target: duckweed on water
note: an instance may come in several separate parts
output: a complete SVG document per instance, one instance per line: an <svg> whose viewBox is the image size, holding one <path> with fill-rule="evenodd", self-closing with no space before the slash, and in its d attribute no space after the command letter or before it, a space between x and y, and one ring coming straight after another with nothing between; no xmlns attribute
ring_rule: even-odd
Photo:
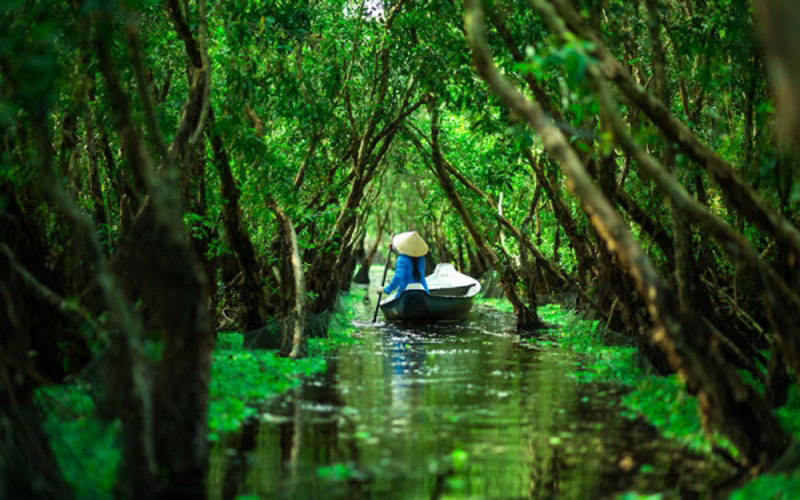
<svg viewBox="0 0 800 500"><path fill-rule="evenodd" d="M684 384L677 375L661 376L652 372L633 346L605 346L600 321L580 319L574 312L565 310L555 303L539 307L538 312L543 321L557 326L543 337L533 338L528 341L546 348L554 343L586 356L574 376L580 380L618 384L631 389L621 400L625 408L623 415L630 418L641 417L658 429L662 435L675 440L693 451L711 455L712 444L726 450L735 458L739 453L727 438L715 433L710 441L702 429L696 398L689 395ZM779 500L800 498L800 472L788 475L762 475L731 494L730 500L765 499ZM792 386L787 405L775 411L784 428L800 439L800 393ZM633 491L619 496L619 500L656 499L661 495L639 495ZM754 386L763 394L763 387L746 372L740 372L744 380ZM502 310L509 309L509 305L496 308ZM493 306L492 301L484 301L488 305Z"/></svg>
<svg viewBox="0 0 800 500"><path fill-rule="evenodd" d="M677 375L661 376L652 372L633 346L620 345L606 346L600 321L580 319L574 312L563 310L558 304L550 304L539 308L539 313L543 320L557 326L548 332L548 337L560 345L586 356L575 375L580 381L614 383L631 389L622 399L625 409L624 415L632 419L641 416L665 436L675 440L696 452L711 453L712 444L707 439L702 429L696 398L688 395L684 384ZM725 448L736 457L736 451L724 437L714 434L713 444ZM532 342L544 342L540 339Z"/></svg>
<svg viewBox="0 0 800 500"><path fill-rule="evenodd" d="M246 350L241 347L242 335L238 333L228 333L226 341L230 348L215 349L213 354L211 384L209 390L210 403L209 408L209 438L216 441L220 432L235 431L245 419L254 415L256 410L247 403L265 399L288 390L299 384L301 378L321 371L325 369L325 360L319 357L312 357L295 360L278 356L274 351L254 351Z"/></svg>
<svg viewBox="0 0 800 500"><path fill-rule="evenodd" d="M245 350L242 345L242 334L233 332L220 333L212 358L208 419L210 440L219 439L219 433L238 430L246 418L254 415L256 411L253 405L259 401L278 395L298 385L304 377L325 370L326 366L323 356L340 345L359 341L354 335L357 329L351 325L353 304L363 299L366 291L359 289L342 298L338 310L331 318L328 338L308 340L308 357L296 360L280 357L273 351ZM46 417L44 427L49 437L52 448L66 481L73 489L76 499L111 498L121 456L118 442L119 422L103 423L94 416L95 403L91 385L83 382L38 388L36 395L38 403Z"/></svg>
<svg viewBox="0 0 800 500"><path fill-rule="evenodd" d="M95 403L90 394L90 387L82 382L64 385L40 387L36 393L37 402L46 416L44 428L50 439L50 444L65 479L72 488L76 499L91 499L108 497L117 475L117 469L121 459L121 454L116 442L116 436L119 430L119 422L105 423L93 417Z"/></svg>
<svg viewBox="0 0 800 500"><path fill-rule="evenodd" d="M209 390L209 438L213 441L219 438L220 433L236 431L246 419L256 414L255 403L283 393L297 386L303 378L326 370L324 354L339 345L356 342L356 328L352 325L354 304L363 299L366 290L358 289L340 299L339 310L332 316L328 337L308 340L309 356L295 360L278 356L276 351L245 350L242 346L243 334L231 332L220 334L218 343L212 355L212 375Z"/></svg>

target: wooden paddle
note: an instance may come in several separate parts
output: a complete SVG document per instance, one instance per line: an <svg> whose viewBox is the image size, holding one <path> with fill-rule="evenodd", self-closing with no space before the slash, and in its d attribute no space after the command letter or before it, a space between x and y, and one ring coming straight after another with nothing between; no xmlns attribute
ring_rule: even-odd
<svg viewBox="0 0 800 500"><path fill-rule="evenodd" d="M373 324L376 320L381 300L390 260L390 258L392 251L392 246L390 242L388 250L385 267L384 269L383 276L380 288L377 302L372 321Z"/></svg>

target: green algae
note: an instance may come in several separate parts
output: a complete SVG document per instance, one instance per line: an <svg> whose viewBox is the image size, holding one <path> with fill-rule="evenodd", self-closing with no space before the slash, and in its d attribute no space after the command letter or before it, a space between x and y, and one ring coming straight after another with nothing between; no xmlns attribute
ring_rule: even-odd
<svg viewBox="0 0 800 500"><path fill-rule="evenodd" d="M582 381L619 384L630 390L621 400L625 408L623 415L630 418L642 418L658 429L663 436L672 439L691 450L712 457L712 447L716 446L727 451L734 458L738 457L738 451L727 438L714 432L710 437L703 429L696 398L688 394L684 382L676 375L660 376L652 371L633 345L606 345L604 330L598 320L583 319L574 312L564 309L555 303L538 308L540 318L556 327L543 337L528 339L531 343L544 347L556 344L585 356L584 360L573 376ZM800 498L800 471L791 474L775 475L765 474L753 479L730 495L729 500L766 499L780 500ZM796 439L800 439L800 394L795 387L791 387L786 405L775 411L784 429L791 433ZM764 394L763 385L748 372L740 371L743 380ZM634 492L629 492L617 497L623 500L660 498L659 495L640 495ZM497 310L506 310L511 306L500 303ZM492 301L483 301L493 307Z"/></svg>
<svg viewBox="0 0 800 500"><path fill-rule="evenodd" d="M625 410L624 415L630 418L641 417L659 430L662 435L675 440L695 452L710 454L713 446L720 446L736 456L736 451L724 437L714 434L710 441L703 430L696 398L688 394L684 383L677 375L661 376L653 372L633 345L607 345L607 339L600 321L584 319L571 311L565 310L556 304L549 304L538 309L543 320L557 326L547 334L550 338L563 347L584 355L584 360L573 375L581 381L612 383L631 389L622 399ZM615 342L620 343L619 338L615 337Z"/></svg>
<svg viewBox="0 0 800 500"><path fill-rule="evenodd" d="M235 332L220 332L212 354L211 377L209 389L208 429L210 442L219 439L220 433L239 430L246 419L255 416L257 403L279 395L295 387L306 377L326 370L325 355L340 345L357 342L357 328L351 324L354 318L353 304L364 299L365 290L359 289L341 297L335 313L331 317L328 337L308 340L308 356L294 360L279 356L276 351L246 350L242 346L243 334ZM75 499L100 499L113 497L112 489L116 481L121 454L118 438L120 425L118 421L106 423L95 417L95 404L93 388L88 382L77 381L73 383L38 388L36 394L37 402L45 416L44 427L57 461L67 482L72 487Z"/></svg>
<svg viewBox="0 0 800 500"><path fill-rule="evenodd" d="M209 388L209 437L213 442L219 439L220 433L237 431L245 420L256 415L256 404L284 393L300 384L305 377L322 372L326 369L325 354L340 345L357 342L357 329L352 323L356 304L364 298L365 290L359 289L339 298L336 311L331 318L327 337L308 339L308 356L296 359L279 356L276 350L248 350L243 347L243 334L234 332L221 333L216 347L212 354L211 382Z"/></svg>
<svg viewBox="0 0 800 500"><path fill-rule="evenodd" d="M56 460L60 466L65 480L72 489L76 499L110 498L113 485L116 480L121 453L116 441L120 425L118 420L110 423L101 421L94 416L95 404L88 384L77 382L70 384L39 387L36 392L37 403L46 417L43 424Z"/></svg>

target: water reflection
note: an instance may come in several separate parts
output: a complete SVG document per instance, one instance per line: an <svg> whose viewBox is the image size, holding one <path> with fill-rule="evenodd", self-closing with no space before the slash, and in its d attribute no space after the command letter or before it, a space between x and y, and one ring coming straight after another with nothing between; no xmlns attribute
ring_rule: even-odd
<svg viewBox="0 0 800 500"><path fill-rule="evenodd" d="M413 411L410 405L421 396L424 386L421 381L424 371L426 352L423 341L419 334L411 329L407 330L394 326L390 326L384 329L385 344L384 349L389 355L384 357L384 376L390 381L391 393L391 412L395 417L396 422L406 418Z"/></svg>
<svg viewBox="0 0 800 500"><path fill-rule="evenodd" d="M680 498L699 497L719 473L719 466L706 464L656 437L650 427L621 418L616 388L578 384L570 375L579 360L575 355L555 349L536 350L518 341L511 316L478 309L469 323L405 328L393 325L363 326L363 344L340 349L326 373L312 379L281 400L263 409L262 417L239 434L225 436L213 451L209 490L211 499L231 499L246 494L273 499L384 498L547 498L580 499L611 498L616 493L634 488L647 493L677 487Z"/></svg>

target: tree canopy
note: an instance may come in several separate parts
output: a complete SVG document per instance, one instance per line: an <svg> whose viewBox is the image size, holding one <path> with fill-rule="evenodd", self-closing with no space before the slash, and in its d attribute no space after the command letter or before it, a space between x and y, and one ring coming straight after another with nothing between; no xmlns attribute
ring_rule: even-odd
<svg viewBox="0 0 800 500"><path fill-rule="evenodd" d="M798 126L798 10L786 0L537 0L313 1L252 0L11 2L0 4L0 313L0 474L10 489L59 498L63 482L43 435L33 395L36 387L68 381L99 362L100 412L106 419L121 418L123 459L117 490L122 497L145 498L206 495L194 479L207 469L206 420L210 353L219 329L254 332L284 356L302 357L306 338L325 336L330 312L358 269L380 259L392 233L414 229L428 241L433 261L451 261L464 273L494 281L511 304L521 333L547 327L536 312L541 300L560 299L629 337L660 373L679 372L698 399L708 424L732 440L742 466L761 472L790 454L793 439L774 417L800 372L800 185L797 181ZM763 382L764 395L743 379Z"/></svg>

